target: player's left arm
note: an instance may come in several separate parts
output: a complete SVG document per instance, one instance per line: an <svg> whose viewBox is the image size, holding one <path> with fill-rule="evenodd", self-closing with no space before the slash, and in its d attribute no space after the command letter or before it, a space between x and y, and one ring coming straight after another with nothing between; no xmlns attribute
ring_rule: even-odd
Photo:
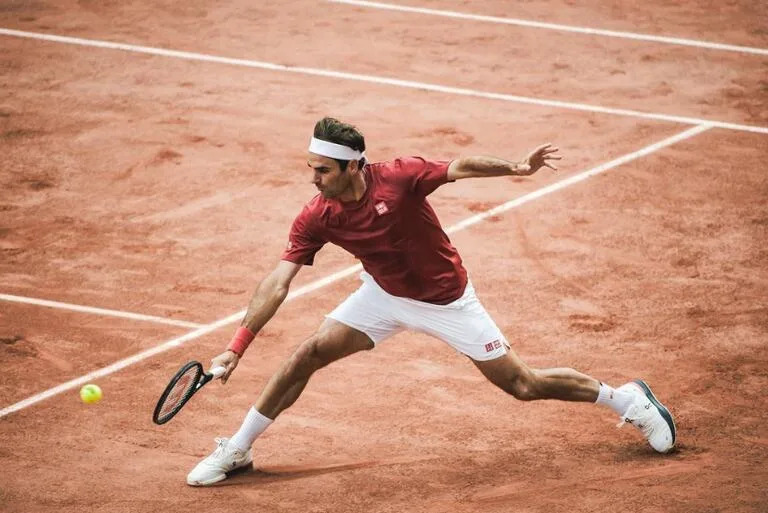
<svg viewBox="0 0 768 513"><path fill-rule="evenodd" d="M448 182L466 178L503 176L530 176L543 167L558 170L551 161L560 160L561 156L556 154L559 150L550 144L540 146L531 152L521 162L514 162L492 157L480 156L464 157L454 160L450 165L447 172Z"/></svg>

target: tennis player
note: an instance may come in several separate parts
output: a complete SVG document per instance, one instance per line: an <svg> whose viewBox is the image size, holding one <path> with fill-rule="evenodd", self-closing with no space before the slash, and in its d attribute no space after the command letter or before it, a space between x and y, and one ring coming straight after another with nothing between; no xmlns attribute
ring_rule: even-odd
<svg viewBox="0 0 768 513"><path fill-rule="evenodd" d="M675 426L669 410L659 402L645 382L637 380L616 388L569 368L533 369L521 360L479 301L459 255L440 224L426 197L441 185L461 179L533 174L544 167L555 169L558 149L548 144L538 147L519 163L488 157L467 157L449 161L432 161L417 157L400 158L389 162L367 163L364 136L355 127L327 117L317 122L309 147L307 166L318 194L309 201L294 220L283 256L273 271L264 278L251 299L245 318L225 351L211 361L213 366L226 366L222 381L226 383L255 334L271 319L287 296L292 280L304 265L312 265L316 253L329 241L345 249L362 262L361 286L328 315L315 333L305 340L274 374L232 438L216 438L217 448L188 474L187 484L200 487L224 480L228 472L252 463L251 445L269 427L277 416L296 401L314 372L335 361L359 351L369 350L400 331L413 330L435 336L469 358L490 382L521 401L552 399L602 404L614 410L622 419L638 428L657 452L668 453L675 444Z"/></svg>

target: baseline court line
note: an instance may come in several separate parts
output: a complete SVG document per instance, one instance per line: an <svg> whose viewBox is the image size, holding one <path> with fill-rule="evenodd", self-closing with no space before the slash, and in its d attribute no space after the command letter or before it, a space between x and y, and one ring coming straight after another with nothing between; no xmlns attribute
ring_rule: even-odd
<svg viewBox="0 0 768 513"><path fill-rule="evenodd" d="M42 299L19 296L0 293L0 300L68 310L129 319L190 328L197 328L203 326L203 324L191 322L123 311L86 306Z"/></svg>
<svg viewBox="0 0 768 513"><path fill-rule="evenodd" d="M242 319L246 312L244 309L229 316L199 328L186 334L87 374L27 398L0 410L0 418L56 395L83 385L98 378L106 376L160 353L201 337L229 324ZM652 153L710 129L710 124L694 127L596 167L577 174L505 203L486 212L473 216L446 229L447 233L454 233L476 224L486 218L519 206L584 180L590 177ZM288 294L286 302L295 299L333 283L362 270L362 265L356 264L303 286Z"/></svg>
<svg viewBox="0 0 768 513"><path fill-rule="evenodd" d="M392 78L314 68L289 66L253 60L229 58L205 54L95 40L20 31L0 28L0 35L4 35L78 45L120 50L138 53L198 61L226 64L254 68L341 79L464 96L498 100L526 104L613 115L672 122L690 125L709 125L720 128L764 134L768 134L768 127L741 124L673 115L607 107L587 104L488 92Z"/></svg>
<svg viewBox="0 0 768 513"><path fill-rule="evenodd" d="M768 49L764 48L718 43L693 39L663 36L622 31L599 29L505 17L472 14L453 11L432 9L395 4L357 0L326 0L333 3L343 4L387 10L431 15L451 18L511 25L559 31L637 40L718 50L760 55L768 55Z"/></svg>

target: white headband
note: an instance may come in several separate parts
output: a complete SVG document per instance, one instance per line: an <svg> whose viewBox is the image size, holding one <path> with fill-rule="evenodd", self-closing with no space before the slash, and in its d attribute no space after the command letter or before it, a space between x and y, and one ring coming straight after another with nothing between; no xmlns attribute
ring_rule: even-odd
<svg viewBox="0 0 768 513"><path fill-rule="evenodd" d="M364 153L343 145L337 144L312 137L308 151L315 154L331 158L342 160L359 160L365 157Z"/></svg>

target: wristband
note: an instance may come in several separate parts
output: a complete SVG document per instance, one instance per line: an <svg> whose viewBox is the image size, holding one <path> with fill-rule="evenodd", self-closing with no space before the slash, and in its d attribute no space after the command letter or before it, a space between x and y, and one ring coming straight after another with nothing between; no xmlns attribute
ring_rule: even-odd
<svg viewBox="0 0 768 513"><path fill-rule="evenodd" d="M226 348L241 357L255 336L255 334L245 327L241 325L237 330L233 338Z"/></svg>

